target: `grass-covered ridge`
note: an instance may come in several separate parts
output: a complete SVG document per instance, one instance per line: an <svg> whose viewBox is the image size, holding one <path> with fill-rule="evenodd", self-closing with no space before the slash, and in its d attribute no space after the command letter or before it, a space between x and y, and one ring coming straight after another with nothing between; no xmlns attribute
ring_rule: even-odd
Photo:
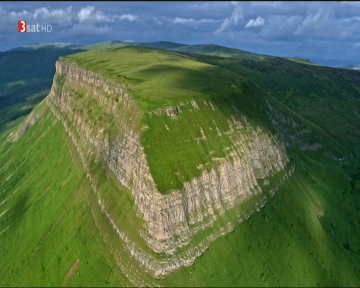
<svg viewBox="0 0 360 288"><path fill-rule="evenodd" d="M222 46L214 45L188 45L190 46L179 47L171 49L171 50L181 52L193 53L211 55L215 56L224 57L239 58L249 60L259 61L268 57L270 56L267 56L263 55L249 52L238 49L230 48Z"/></svg>
<svg viewBox="0 0 360 288"><path fill-rule="evenodd" d="M134 46L145 47L149 47L153 48L169 50L178 48L179 47L186 46L188 45L171 42L166 41L152 42L144 42L124 41L110 41L106 42L102 42L90 45L85 46L81 47L85 50L98 50L107 48L124 47L130 47Z"/></svg>

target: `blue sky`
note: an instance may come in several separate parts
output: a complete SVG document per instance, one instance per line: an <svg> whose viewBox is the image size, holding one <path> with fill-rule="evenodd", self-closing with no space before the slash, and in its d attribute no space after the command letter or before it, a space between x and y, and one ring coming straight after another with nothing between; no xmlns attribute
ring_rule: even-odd
<svg viewBox="0 0 360 288"><path fill-rule="evenodd" d="M64 42L84 45L111 40L148 42L157 41L169 41L187 44L216 44L245 50L258 53L279 56L293 56L311 58L352 60L360 61L360 2L0 2L0 50L2 51L28 44L43 42ZM51 24L53 29L51 33L17 33L17 23L24 19L28 24Z"/></svg>

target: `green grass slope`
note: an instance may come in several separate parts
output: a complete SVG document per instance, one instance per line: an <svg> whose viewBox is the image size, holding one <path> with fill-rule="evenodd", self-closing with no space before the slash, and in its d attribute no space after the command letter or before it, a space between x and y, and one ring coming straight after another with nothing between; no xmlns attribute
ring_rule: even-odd
<svg viewBox="0 0 360 288"><path fill-rule="evenodd" d="M212 243L207 251L191 267L183 268L160 282L164 285L175 286L257 287L261 286L326 287L345 287L358 286L360 282L360 262L358 238L359 234L359 179L356 180L356 188L351 192L352 187L349 180L345 180L342 171L330 169L321 163L314 161L308 160L305 162L299 161L298 170L277 192L261 211L252 215L249 219L241 224L236 225L234 232ZM326 211L324 217L317 216L317 210Z"/></svg>
<svg viewBox="0 0 360 288"><path fill-rule="evenodd" d="M81 285L90 286L122 286L130 284L117 268L116 262L109 250L105 248L104 244L95 225L92 205L97 205L92 194L87 194L91 188L76 150L61 124L51 112L44 101L37 108L42 115L36 124L31 127L18 142L5 151L1 151L1 200L0 207L1 215L0 222L1 286L77 286ZM67 274L79 258L80 263L72 278L68 279Z"/></svg>

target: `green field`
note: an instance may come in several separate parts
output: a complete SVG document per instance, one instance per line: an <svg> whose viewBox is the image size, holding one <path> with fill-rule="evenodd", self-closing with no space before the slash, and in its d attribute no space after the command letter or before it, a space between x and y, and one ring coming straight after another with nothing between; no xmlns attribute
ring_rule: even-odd
<svg viewBox="0 0 360 288"><path fill-rule="evenodd" d="M66 56L61 60L104 75L121 83L130 83L134 85L127 91L136 101L142 113L125 117L135 122L133 129L149 126L141 135L141 140L153 178L160 192L166 194L181 187L181 183L199 175L198 164L203 164L208 169L214 167L213 157L225 157L223 148L233 145L228 136L217 136L214 120L221 133L228 130L228 118L237 115L234 107L244 115L252 126L257 126L268 133L283 133L291 163L296 163L295 173L280 186L274 197L265 189L268 202L259 212L255 211L247 221L239 223L234 210L227 211L219 225L231 221L234 225L233 232L212 242L207 250L189 267L183 267L162 279L155 279L145 271L123 250L121 242L97 202L101 198L119 228L127 232L132 241L144 249L145 245L137 230L143 224L135 214L133 196L101 162L96 163L89 158L91 174L98 188L98 195L94 194L77 150L61 123L52 113L44 100L34 108L40 117L17 142L3 142L0 149L1 188L0 217L0 286L147 286L323 286L358 287L360 283L360 136L360 72L309 65L274 57L252 59L240 56L231 58L172 51L141 47L114 47ZM73 109L83 109L83 118L95 125L108 125L110 130L114 116L91 95L84 94L79 87L71 87L60 75L55 75L55 82L72 92ZM299 123L299 127L283 122L276 131L268 117L268 103L283 115ZM152 112L165 107L179 107L177 119ZM2 121L18 113L18 101L9 104ZM302 149L301 143L321 143L322 149ZM6 135L17 130L22 117L6 129ZM201 145L192 139L202 136L200 126L207 138ZM70 279L66 276L79 258L79 265ZM250 200L236 209L249 213ZM7 83L6 89L17 95L21 95ZM301 134L296 130L301 128L310 132ZM166 256L151 252L159 259ZM175 178L173 170L180 171ZM196 102L199 109L192 105L192 101Z"/></svg>

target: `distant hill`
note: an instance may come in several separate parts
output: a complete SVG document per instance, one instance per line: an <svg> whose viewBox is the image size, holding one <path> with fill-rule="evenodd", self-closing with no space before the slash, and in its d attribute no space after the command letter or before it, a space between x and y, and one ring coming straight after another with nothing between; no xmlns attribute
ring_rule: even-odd
<svg viewBox="0 0 360 288"><path fill-rule="evenodd" d="M170 50L176 49L182 47L188 47L188 45L171 42L165 41L161 41L159 42L151 42L141 43L139 46L155 48L159 49Z"/></svg>
<svg viewBox="0 0 360 288"><path fill-rule="evenodd" d="M307 64L318 65L318 64L311 62L309 59L297 57L286 57L285 59L299 63L303 64Z"/></svg>
<svg viewBox="0 0 360 288"><path fill-rule="evenodd" d="M141 42L137 42L121 41L110 41L106 42L102 42L85 46L84 45L83 49L88 50L96 50L110 48L116 47L133 46L137 46L142 43Z"/></svg>
<svg viewBox="0 0 360 288"><path fill-rule="evenodd" d="M138 46L155 48L159 49L170 50L181 47L186 46L185 44L181 44L172 42L165 41L153 42L144 42L146 43L141 42L119 41L110 41L106 42L103 42L85 46L81 48L88 50L97 50L101 49L117 47L134 46Z"/></svg>
<svg viewBox="0 0 360 288"><path fill-rule="evenodd" d="M80 45L69 43L38 43L34 44L26 45L23 46L7 50L6 52L17 51L25 51L41 49L52 49L56 50L63 49L70 49L82 47L82 45Z"/></svg>
<svg viewBox="0 0 360 288"><path fill-rule="evenodd" d="M222 57L239 58L251 60L259 61L269 56L266 56L237 49L220 46L211 44L207 45L188 45L177 43L165 41L155 42L139 42L117 41L109 41L85 46L81 49L92 50L96 50L108 48L119 47L127 47L132 46L149 47L158 49L169 50L178 52L193 53L210 55Z"/></svg>
<svg viewBox="0 0 360 288"><path fill-rule="evenodd" d="M249 52L238 49L230 48L222 46L214 45L210 44L212 45L197 45L185 46L172 49L170 50L174 51L191 53L204 54L223 57L239 58L258 61L263 59L267 57L267 56L262 55Z"/></svg>
<svg viewBox="0 0 360 288"><path fill-rule="evenodd" d="M50 49L57 50L66 49L97 50L118 47L130 47L135 46L156 48L157 49L168 50L180 52L201 54L222 57L235 58L248 60L259 61L273 57L273 56L259 54L233 48L211 44L190 45L166 41L148 42L122 41L117 41L110 41L87 45L86 46L70 43L37 43L23 46L7 50L6 52L17 51L29 51L41 49ZM331 67L358 69L358 63L353 61L340 60L334 59L324 59L312 58L311 60L301 57L276 57L278 58L282 58L302 64L319 65Z"/></svg>
<svg viewBox="0 0 360 288"><path fill-rule="evenodd" d="M346 60L332 59L326 59L312 58L311 61L320 65L325 66L331 67L346 68L352 68L357 66L358 64L359 66L358 59L354 59L357 61Z"/></svg>

